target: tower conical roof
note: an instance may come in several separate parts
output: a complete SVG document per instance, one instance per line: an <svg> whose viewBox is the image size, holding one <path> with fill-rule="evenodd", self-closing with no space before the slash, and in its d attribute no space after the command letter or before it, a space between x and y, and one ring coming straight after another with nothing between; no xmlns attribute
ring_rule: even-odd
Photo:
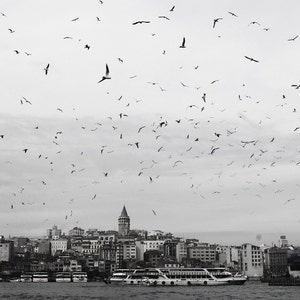
<svg viewBox="0 0 300 300"><path fill-rule="evenodd" d="M125 206L124 204L120 217L126 218L130 218L129 217L126 210Z"/></svg>

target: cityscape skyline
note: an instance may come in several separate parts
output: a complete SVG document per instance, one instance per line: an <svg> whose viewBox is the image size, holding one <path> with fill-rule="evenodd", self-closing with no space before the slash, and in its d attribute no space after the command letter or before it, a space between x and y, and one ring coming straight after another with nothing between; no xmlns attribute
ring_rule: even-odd
<svg viewBox="0 0 300 300"><path fill-rule="evenodd" d="M128 216L125 204L118 219L118 225L113 229L105 229L94 227L87 228L85 229L79 226L76 226L72 228L66 228L62 229L59 225L54 224L52 228L56 228L59 229L60 234L68 236L70 231L77 228L81 230L87 231L91 231L96 230L102 232L107 232L111 231L118 232L123 232L123 235L129 235L129 230L136 231L145 231L151 234L151 232L156 232L160 231L166 233L170 233L177 237L185 239L197 239L205 243L225 245L238 245L246 243L257 245L281 246L280 236L288 236L291 245L295 246L300 245L299 235L297 232L286 235L286 233L273 233L267 232L263 233L247 232L178 232L166 231L159 229L134 228L130 229L130 223L131 225L130 217ZM44 234L39 234L32 236L24 234L18 236L22 237L35 238L43 238L48 235L49 227L46 234L46 230L44 230ZM129 226L125 225L126 230L120 228L120 220L129 220ZM15 235L8 234L9 238L10 237ZM121 223L125 221L121 221ZM17 237L18 235L14 236Z"/></svg>

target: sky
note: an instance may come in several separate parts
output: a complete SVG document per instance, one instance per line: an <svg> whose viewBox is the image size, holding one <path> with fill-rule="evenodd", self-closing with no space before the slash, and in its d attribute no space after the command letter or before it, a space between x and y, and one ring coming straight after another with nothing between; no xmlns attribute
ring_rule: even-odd
<svg viewBox="0 0 300 300"><path fill-rule="evenodd" d="M261 236L265 233L296 234L300 228L299 203L300 180L299 125L300 62L297 58L299 51L300 5L298 1L180 1L136 0L86 1L2 0L0 4L0 54L1 58L0 79L0 207L1 235L42 235L55 224L66 232L75 226L103 230L118 230L117 220L124 204L131 219L131 228L148 230L157 229L169 232L252 232Z"/></svg>

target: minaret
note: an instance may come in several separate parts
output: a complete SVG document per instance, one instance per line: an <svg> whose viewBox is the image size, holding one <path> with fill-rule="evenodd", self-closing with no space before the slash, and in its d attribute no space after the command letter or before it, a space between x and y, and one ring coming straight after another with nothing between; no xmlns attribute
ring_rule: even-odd
<svg viewBox="0 0 300 300"><path fill-rule="evenodd" d="M128 215L126 210L125 205L124 205L120 216L118 220L118 230L120 235L123 236L127 236L129 235L130 227L130 219Z"/></svg>

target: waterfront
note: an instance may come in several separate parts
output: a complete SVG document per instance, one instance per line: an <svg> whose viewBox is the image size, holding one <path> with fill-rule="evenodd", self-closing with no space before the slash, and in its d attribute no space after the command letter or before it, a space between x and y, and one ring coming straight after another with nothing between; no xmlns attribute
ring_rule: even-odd
<svg viewBox="0 0 300 300"><path fill-rule="evenodd" d="M245 300L260 299L266 300L273 299L280 299L299 300L300 287L270 286L266 283L256 282L247 282L242 286L221 286L169 287L151 287L129 286L118 286L106 285L102 282L74 283L8 283L4 282L0 284L0 299L8 299L12 300L31 299L35 300L50 299L54 300L69 299L75 300L78 299L98 299L102 300L111 299L128 300L126 299L149 300L159 299L190 300L199 299L203 300L216 299L226 299L230 300L241 299Z"/></svg>

